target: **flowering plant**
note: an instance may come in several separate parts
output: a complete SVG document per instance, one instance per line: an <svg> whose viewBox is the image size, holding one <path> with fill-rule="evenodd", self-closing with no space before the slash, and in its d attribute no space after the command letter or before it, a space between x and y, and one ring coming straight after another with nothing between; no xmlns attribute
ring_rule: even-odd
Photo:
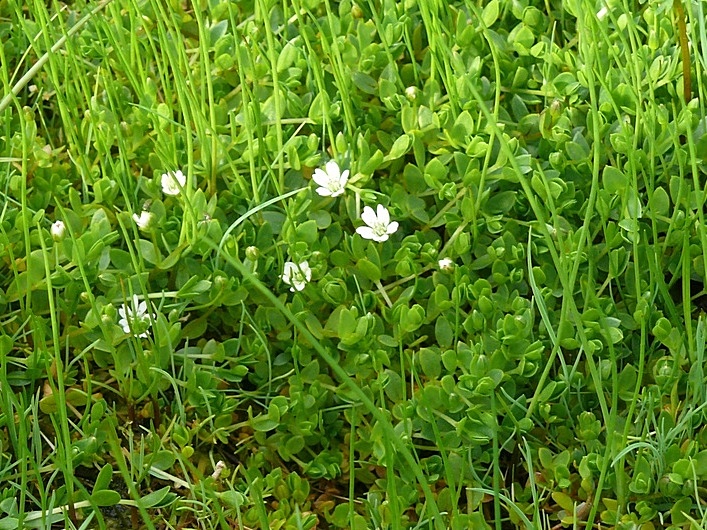
<svg viewBox="0 0 707 530"><path fill-rule="evenodd" d="M291 286L289 291L302 291L310 280L311 282L312 275L312 271L307 261L306 260L298 264L288 261L284 266L284 270L281 277L284 283Z"/></svg>
<svg viewBox="0 0 707 530"><path fill-rule="evenodd" d="M357 227L356 232L364 238L379 242L383 242L389 239L389 236L397 231L399 223L394 221L391 222L389 211L383 205L378 204L375 211L369 206L365 206L361 218L367 226Z"/></svg>
<svg viewBox="0 0 707 530"><path fill-rule="evenodd" d="M138 295L133 295L132 300L132 304L124 304L117 310L121 318L118 323L126 334L131 334L135 336L143 338L148 336L147 331L151 324L152 315L148 311L148 306L146 301L139 302Z"/></svg>
<svg viewBox="0 0 707 530"><path fill-rule="evenodd" d="M336 161L332 160L327 162L324 169L317 168L314 172L312 178L316 184L320 186L315 190L319 195L324 196L336 197L344 193L346 184L347 184L349 175L349 170L341 171Z"/></svg>
<svg viewBox="0 0 707 530"><path fill-rule="evenodd" d="M179 195L186 185L186 177L180 169L175 172L170 172L162 174L160 180L163 193L173 196Z"/></svg>

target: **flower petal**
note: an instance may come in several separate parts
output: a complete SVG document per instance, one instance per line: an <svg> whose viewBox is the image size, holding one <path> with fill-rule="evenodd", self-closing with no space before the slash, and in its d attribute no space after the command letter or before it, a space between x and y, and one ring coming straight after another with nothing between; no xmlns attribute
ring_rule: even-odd
<svg viewBox="0 0 707 530"><path fill-rule="evenodd" d="M399 223L395 221L394 221L387 225L387 234L392 234L396 232L399 226Z"/></svg>
<svg viewBox="0 0 707 530"><path fill-rule="evenodd" d="M389 212L383 205L379 204L377 207L377 214L378 222L384 225L388 225L390 222L390 217Z"/></svg>
<svg viewBox="0 0 707 530"><path fill-rule="evenodd" d="M363 211L361 215L361 220L369 226L375 225L378 221L376 214L373 209L369 206L365 206Z"/></svg>
<svg viewBox="0 0 707 530"><path fill-rule="evenodd" d="M174 178L179 184L182 188L186 186L186 177L181 170L177 170L174 175Z"/></svg>
<svg viewBox="0 0 707 530"><path fill-rule="evenodd" d="M300 271L303 273L305 278L307 282L311 281L312 275L312 271L307 261L303 261L305 262L300 263L299 268L300 266Z"/></svg>
<svg viewBox="0 0 707 530"><path fill-rule="evenodd" d="M329 177L325 172L318 168L314 172L312 176L312 180L319 186L326 187L329 181Z"/></svg>
<svg viewBox="0 0 707 530"><path fill-rule="evenodd" d="M331 160L325 164L325 170L327 174L331 180L338 180L340 175L340 168L335 160Z"/></svg>
<svg viewBox="0 0 707 530"><path fill-rule="evenodd" d="M360 235L365 239L373 240L377 240L377 236L371 227L367 226L361 226L356 229L356 232Z"/></svg>
<svg viewBox="0 0 707 530"><path fill-rule="evenodd" d="M168 195L179 195L180 191L186 186L186 177L180 169L175 172L170 172L162 174L161 179L161 185L163 192Z"/></svg>
<svg viewBox="0 0 707 530"><path fill-rule="evenodd" d="M349 170L347 169L342 172L339 178L339 182L341 187L343 188L346 184L348 182L349 174Z"/></svg>
<svg viewBox="0 0 707 530"><path fill-rule="evenodd" d="M323 186L318 188L315 191L321 196L337 196L328 188ZM339 194L338 192L335 194Z"/></svg>

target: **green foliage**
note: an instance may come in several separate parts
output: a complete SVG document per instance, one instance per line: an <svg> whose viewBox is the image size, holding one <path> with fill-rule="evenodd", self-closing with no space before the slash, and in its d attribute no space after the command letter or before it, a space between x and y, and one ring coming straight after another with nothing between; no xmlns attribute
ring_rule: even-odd
<svg viewBox="0 0 707 530"><path fill-rule="evenodd" d="M2 99L0 103L0 315L0 528L187 527L218 528L555 528L599 524L610 529L704 526L701 496L707 483L704 286L707 259L704 215L707 132L704 105L704 62L694 55L695 99L683 92L681 54L669 3L643 4L630 13L611 3L468 2L319 1L75 2L63 7L0 1ZM693 53L704 48L703 5L689 12Z"/></svg>

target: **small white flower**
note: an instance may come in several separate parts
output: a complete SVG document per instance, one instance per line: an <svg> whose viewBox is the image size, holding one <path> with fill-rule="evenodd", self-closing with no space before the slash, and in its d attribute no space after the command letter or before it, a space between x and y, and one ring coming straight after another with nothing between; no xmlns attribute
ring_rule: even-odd
<svg viewBox="0 0 707 530"><path fill-rule="evenodd" d="M284 270L281 277L284 283L291 286L290 291L301 291L306 287L307 282L311 281L312 276L312 272L307 261L306 260L296 265L294 262L286 262L284 266Z"/></svg>
<svg viewBox="0 0 707 530"><path fill-rule="evenodd" d="M64 222L60 220L56 220L51 226L50 232L52 237L55 241L59 241L64 238L66 229Z"/></svg>
<svg viewBox="0 0 707 530"><path fill-rule="evenodd" d="M133 219L140 230L146 230L150 227L153 217L153 213L143 210L140 214L133 214Z"/></svg>
<svg viewBox="0 0 707 530"><path fill-rule="evenodd" d="M445 272L449 272L453 269L454 265L453 261L449 258L443 258L438 261L438 265L440 269L441 270Z"/></svg>
<svg viewBox="0 0 707 530"><path fill-rule="evenodd" d="M336 161L332 160L326 163L324 170L317 168L314 172L312 178L316 184L321 186L315 190L319 195L335 197L344 193L349 175L349 170L341 171Z"/></svg>
<svg viewBox="0 0 707 530"><path fill-rule="evenodd" d="M608 14L609 13L609 9L605 6L598 11L596 15L598 19L600 21L604 19Z"/></svg>
<svg viewBox="0 0 707 530"><path fill-rule="evenodd" d="M410 86L405 89L405 93L406 97L409 101L414 101L417 97L418 91L417 87L413 86Z"/></svg>
<svg viewBox="0 0 707 530"><path fill-rule="evenodd" d="M356 232L366 239L370 239L379 242L383 242L387 240L389 236L397 231L399 223L394 221L391 223L389 211L384 206L379 204L375 212L371 207L365 205L361 218L367 226L357 227Z"/></svg>
<svg viewBox="0 0 707 530"><path fill-rule="evenodd" d="M186 185L186 177L180 169L175 172L170 172L162 174L161 179L161 185L162 189L165 194L174 196L179 195L181 191Z"/></svg>
<svg viewBox="0 0 707 530"><path fill-rule="evenodd" d="M137 295L133 295L132 301L132 305L124 304L117 310L121 318L118 323L126 334L132 334L139 337L148 337L147 330L151 324L150 315L146 301L139 302Z"/></svg>

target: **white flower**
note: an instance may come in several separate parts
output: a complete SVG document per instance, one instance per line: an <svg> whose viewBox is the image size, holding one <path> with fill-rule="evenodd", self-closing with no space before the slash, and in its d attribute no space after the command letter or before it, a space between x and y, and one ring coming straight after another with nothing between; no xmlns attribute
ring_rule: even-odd
<svg viewBox="0 0 707 530"><path fill-rule="evenodd" d="M132 334L139 337L148 337L147 329L151 326L150 314L148 312L147 301L138 302L138 296L133 294L132 305L124 304L117 310L121 318L118 323L126 334Z"/></svg>
<svg viewBox="0 0 707 530"><path fill-rule="evenodd" d="M291 286L289 291L302 291L306 285L312 278L312 272L307 261L305 260L297 265L293 262L289 262L285 263L283 273L281 277L284 283Z"/></svg>
<svg viewBox="0 0 707 530"><path fill-rule="evenodd" d="M152 212L144 211L144 210L139 214L133 214L133 219L140 230L147 230L152 222L153 216Z"/></svg>
<svg viewBox="0 0 707 530"><path fill-rule="evenodd" d="M319 195L335 197L344 193L350 171L345 169L342 173L336 161L332 160L326 163L324 170L317 168L314 172L312 178L316 184L321 186L315 190Z"/></svg>
<svg viewBox="0 0 707 530"><path fill-rule="evenodd" d="M186 177L180 169L175 172L170 172L162 174L161 179L161 184L162 190L165 194L174 196L179 195L181 190L186 186Z"/></svg>
<svg viewBox="0 0 707 530"><path fill-rule="evenodd" d="M370 206L365 206L361 218L367 226L357 227L356 232L366 239L370 239L379 242L383 242L387 240L389 236L397 231L399 223L394 221L391 223L389 211L384 206L379 204L375 213Z"/></svg>
<svg viewBox="0 0 707 530"><path fill-rule="evenodd" d="M418 91L417 87L413 86L410 86L405 89L405 93L406 97L409 101L414 101L417 97Z"/></svg>
<svg viewBox="0 0 707 530"><path fill-rule="evenodd" d="M443 258L438 261L438 265L440 269L441 270L445 272L449 272L453 269L454 265L453 261L449 258Z"/></svg>
<svg viewBox="0 0 707 530"><path fill-rule="evenodd" d="M64 222L60 220L56 220L51 226L50 232L52 237L55 241L59 241L64 238L66 229Z"/></svg>

